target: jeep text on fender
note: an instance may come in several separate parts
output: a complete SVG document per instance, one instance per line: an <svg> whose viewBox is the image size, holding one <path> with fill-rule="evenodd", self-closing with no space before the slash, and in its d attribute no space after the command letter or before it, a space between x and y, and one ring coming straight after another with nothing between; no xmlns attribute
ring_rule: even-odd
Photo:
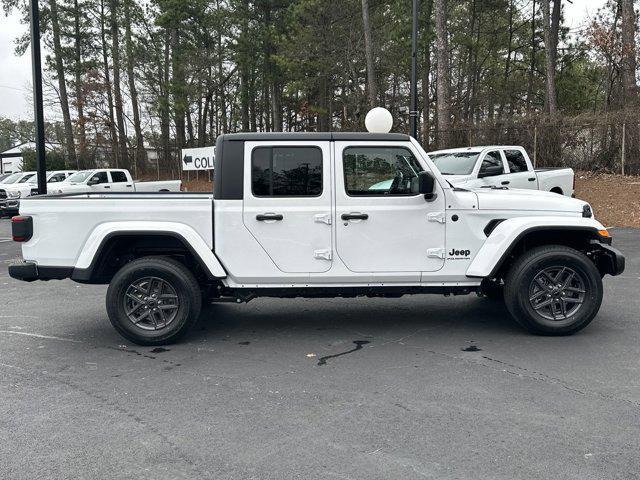
<svg viewBox="0 0 640 480"><path fill-rule="evenodd" d="M216 147L214 194L74 194L26 198L13 222L14 239L22 242L23 262L9 267L11 276L25 281L70 278L78 282L108 284L107 309L112 324L125 337L140 344L155 345L177 340L197 319L203 302L245 302L260 296L282 297L389 296L426 293L461 294L476 292L490 298L503 299L514 318L531 332L556 335L573 333L585 327L596 316L602 300L602 276L622 273L625 258L613 247L607 230L593 218L588 203L556 194L525 190L456 188L446 181L417 142L406 135L359 133L248 133L219 136Z"/></svg>

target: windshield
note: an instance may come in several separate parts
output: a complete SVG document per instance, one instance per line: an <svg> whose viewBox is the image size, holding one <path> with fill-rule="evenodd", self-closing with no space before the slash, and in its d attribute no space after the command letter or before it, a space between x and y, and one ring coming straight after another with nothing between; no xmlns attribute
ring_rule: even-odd
<svg viewBox="0 0 640 480"><path fill-rule="evenodd" d="M22 175L22 173L16 173L11 175L2 182L2 183L7 184L12 184L16 182Z"/></svg>
<svg viewBox="0 0 640 480"><path fill-rule="evenodd" d="M93 171L89 170L85 170L87 171L80 171L72 175L65 180L67 182L73 182L80 183L84 182L87 178L89 178Z"/></svg>
<svg viewBox="0 0 640 480"><path fill-rule="evenodd" d="M468 175L472 172L480 152L451 152L449 153L442 153L428 154L429 158L433 161L440 172L444 175Z"/></svg>
<svg viewBox="0 0 640 480"><path fill-rule="evenodd" d="M3 174L1 175L0 176L0 183L1 183L7 178L11 176L11 174Z"/></svg>

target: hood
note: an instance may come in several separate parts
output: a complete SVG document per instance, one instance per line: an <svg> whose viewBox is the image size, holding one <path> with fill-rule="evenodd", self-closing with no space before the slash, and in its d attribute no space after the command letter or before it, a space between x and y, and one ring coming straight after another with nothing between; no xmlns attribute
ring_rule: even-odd
<svg viewBox="0 0 640 480"><path fill-rule="evenodd" d="M520 210L543 211L566 212L577 213L582 214L583 209L587 202L555 193L535 190L515 189L500 189L478 188L472 191L478 195L478 208L482 210Z"/></svg>
<svg viewBox="0 0 640 480"><path fill-rule="evenodd" d="M448 175L443 175L444 178L453 184L456 185L469 181L475 178L472 174L463 175L457 174L446 174Z"/></svg>
<svg viewBox="0 0 640 480"><path fill-rule="evenodd" d="M61 193L77 193L89 191L90 189L87 185L79 183L63 182L56 183L50 185L48 191L56 194Z"/></svg>

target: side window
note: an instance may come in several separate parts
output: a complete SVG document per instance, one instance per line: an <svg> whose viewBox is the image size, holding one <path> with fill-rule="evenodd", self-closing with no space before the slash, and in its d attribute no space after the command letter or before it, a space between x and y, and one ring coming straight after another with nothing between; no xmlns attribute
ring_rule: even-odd
<svg viewBox="0 0 640 480"><path fill-rule="evenodd" d="M105 171L100 171L93 174L92 178L96 178L99 180L95 183L99 184L104 183L108 183L108 179L107 172Z"/></svg>
<svg viewBox="0 0 640 480"><path fill-rule="evenodd" d="M499 151L492 151L487 153L483 160L482 164L480 168L480 175L488 176L499 175L505 173L503 164L501 156Z"/></svg>
<svg viewBox="0 0 640 480"><path fill-rule="evenodd" d="M26 175L17 182L18 183L25 183L36 174L29 174L27 175Z"/></svg>
<svg viewBox="0 0 640 480"><path fill-rule="evenodd" d="M510 171L512 173L524 172L528 170L527 163L525 158L523 154L520 150L505 150L505 154Z"/></svg>
<svg viewBox="0 0 640 480"><path fill-rule="evenodd" d="M111 171L112 182L117 183L127 182L127 177L124 171Z"/></svg>
<svg viewBox="0 0 640 480"><path fill-rule="evenodd" d="M53 175L49 180L49 183L55 183L63 181L65 178L65 174L63 173Z"/></svg>
<svg viewBox="0 0 640 480"><path fill-rule="evenodd" d="M348 147L343 152L343 166L346 195L354 196L412 195L418 193L418 175L423 169L411 152L407 148L393 147Z"/></svg>
<svg viewBox="0 0 640 480"><path fill-rule="evenodd" d="M317 147L256 147L252 153L252 191L255 196L319 196L322 192L322 150Z"/></svg>

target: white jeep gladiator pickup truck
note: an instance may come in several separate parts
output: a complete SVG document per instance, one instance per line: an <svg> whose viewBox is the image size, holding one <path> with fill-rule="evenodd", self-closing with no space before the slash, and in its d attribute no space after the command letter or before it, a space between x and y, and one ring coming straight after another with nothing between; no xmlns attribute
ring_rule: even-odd
<svg viewBox="0 0 640 480"><path fill-rule="evenodd" d="M448 181L455 185L466 188L501 186L520 189L533 189L552 192L568 196L572 196L574 192L574 171L570 168L551 168L535 169L525 149L520 146L482 146L434 151L427 154Z"/></svg>
<svg viewBox="0 0 640 480"><path fill-rule="evenodd" d="M95 169L93 170L84 170L77 172L61 183L52 188L50 193L79 193L102 192L179 192L181 189L181 180L175 180L161 181L139 182L134 182L129 171L124 169Z"/></svg>
<svg viewBox="0 0 640 480"><path fill-rule="evenodd" d="M197 320L203 302L246 302L256 297L308 297L401 296L407 294L467 294L473 292L503 300L514 318L532 332L551 335L571 334L585 327L598 312L603 296L602 276L620 274L624 269L624 257L610 245L612 240L604 226L594 219L588 203L551 193L501 189L467 189L451 186L415 140L403 134L343 133L248 133L222 135L217 139L213 194L138 194L118 193L50 195L24 199L19 216L12 219L13 238L22 243L23 262L9 266L11 277L27 281L70 278L78 282L108 284L107 311L113 326L128 340L150 346L175 341ZM370 188L390 176L395 179L386 191Z"/></svg>

